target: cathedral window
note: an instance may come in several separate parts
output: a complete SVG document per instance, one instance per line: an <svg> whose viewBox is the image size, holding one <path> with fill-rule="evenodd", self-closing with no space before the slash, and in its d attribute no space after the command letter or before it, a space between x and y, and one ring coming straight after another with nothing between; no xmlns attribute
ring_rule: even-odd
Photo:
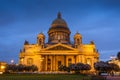
<svg viewBox="0 0 120 80"><path fill-rule="evenodd" d="M77 44L80 44L80 40L78 38L77 40Z"/></svg>
<svg viewBox="0 0 120 80"><path fill-rule="evenodd" d="M75 48L78 48L77 44L76 46L75 44Z"/></svg>
<svg viewBox="0 0 120 80"><path fill-rule="evenodd" d="M44 48L44 45L41 45L41 48Z"/></svg>
<svg viewBox="0 0 120 80"><path fill-rule="evenodd" d="M51 59L48 59L47 65L48 64L47 70L49 71L51 68Z"/></svg>
<svg viewBox="0 0 120 80"><path fill-rule="evenodd" d="M89 64L91 64L91 59L89 58L87 58L87 64L91 65Z"/></svg>
<svg viewBox="0 0 120 80"><path fill-rule="evenodd" d="M58 61L58 68L61 64L61 61Z"/></svg>
<svg viewBox="0 0 120 80"><path fill-rule="evenodd" d="M55 40L57 38L57 34L56 33L53 35Z"/></svg>
<svg viewBox="0 0 120 80"><path fill-rule="evenodd" d="M20 58L20 64L22 64L24 59L22 58Z"/></svg>
<svg viewBox="0 0 120 80"><path fill-rule="evenodd" d="M48 65L50 65L51 64L51 60L49 58L48 60Z"/></svg>
<svg viewBox="0 0 120 80"><path fill-rule="evenodd" d="M93 52L96 52L96 49L94 47Z"/></svg>
<svg viewBox="0 0 120 80"><path fill-rule="evenodd" d="M39 42L40 46L42 44L42 40L40 38Z"/></svg>
<svg viewBox="0 0 120 80"><path fill-rule="evenodd" d="M25 48L24 47L23 52L25 52Z"/></svg>
<svg viewBox="0 0 120 80"><path fill-rule="evenodd" d="M27 61L27 62L28 65L32 65L33 63L33 59L32 58L28 58Z"/></svg>
<svg viewBox="0 0 120 80"><path fill-rule="evenodd" d="M72 64L72 59L70 57L68 60L68 66Z"/></svg>
<svg viewBox="0 0 120 80"><path fill-rule="evenodd" d="M60 35L58 35L58 40L60 40Z"/></svg>

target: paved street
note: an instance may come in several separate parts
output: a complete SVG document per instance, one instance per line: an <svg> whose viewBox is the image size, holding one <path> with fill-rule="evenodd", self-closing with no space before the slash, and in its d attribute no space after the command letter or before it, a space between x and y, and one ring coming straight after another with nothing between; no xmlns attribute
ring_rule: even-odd
<svg viewBox="0 0 120 80"><path fill-rule="evenodd" d="M120 80L120 76L107 76L106 79L109 80Z"/></svg>

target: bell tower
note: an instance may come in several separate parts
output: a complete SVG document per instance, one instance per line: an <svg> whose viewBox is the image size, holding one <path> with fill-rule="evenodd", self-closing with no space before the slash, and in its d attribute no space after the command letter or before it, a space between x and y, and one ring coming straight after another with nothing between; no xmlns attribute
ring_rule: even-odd
<svg viewBox="0 0 120 80"><path fill-rule="evenodd" d="M45 41L45 37L43 33L39 33L37 37L37 43L40 47L41 45L41 48L44 48Z"/></svg>
<svg viewBox="0 0 120 80"><path fill-rule="evenodd" d="M81 37L80 33L77 32L74 36L74 44L75 48L79 48L77 47L82 44L82 35Z"/></svg>

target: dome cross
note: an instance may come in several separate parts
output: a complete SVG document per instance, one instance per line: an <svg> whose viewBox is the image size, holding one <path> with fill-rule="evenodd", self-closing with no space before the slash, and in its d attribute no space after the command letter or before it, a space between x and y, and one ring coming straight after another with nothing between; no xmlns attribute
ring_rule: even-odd
<svg viewBox="0 0 120 80"><path fill-rule="evenodd" d="M61 19L61 14L62 13L58 12L57 18Z"/></svg>

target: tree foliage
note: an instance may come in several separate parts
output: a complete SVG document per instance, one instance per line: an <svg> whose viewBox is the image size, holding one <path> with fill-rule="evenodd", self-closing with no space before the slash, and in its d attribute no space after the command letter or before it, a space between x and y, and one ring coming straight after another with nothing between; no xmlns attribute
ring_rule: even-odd
<svg viewBox="0 0 120 80"><path fill-rule="evenodd" d="M91 68L92 67L88 64L78 63L76 64L71 64L67 67L62 65L60 67L59 65L59 70L62 71L69 71L67 72L74 71L76 73L80 73L80 71L86 70L90 70Z"/></svg>
<svg viewBox="0 0 120 80"><path fill-rule="evenodd" d="M110 67L108 63L101 61L99 62L98 62L94 64L94 68L99 71L106 72L110 70Z"/></svg>
<svg viewBox="0 0 120 80"><path fill-rule="evenodd" d="M69 67L70 71L75 71L75 73L80 73L80 71L89 70L91 69L91 66L88 64L79 63L75 64L71 64Z"/></svg>
<svg viewBox="0 0 120 80"><path fill-rule="evenodd" d="M118 52L117 55L118 60L120 60L120 52Z"/></svg>
<svg viewBox="0 0 120 80"><path fill-rule="evenodd" d="M58 67L59 71L68 71L68 67L64 66L65 65L61 65Z"/></svg>
<svg viewBox="0 0 120 80"><path fill-rule="evenodd" d="M113 63L108 64L110 65L111 69L111 70L115 71L119 71L120 69L118 65Z"/></svg>
<svg viewBox="0 0 120 80"><path fill-rule="evenodd" d="M94 67L95 69L100 72L109 72L107 73L114 71L119 71L119 66L117 64L111 63L101 61L96 63L95 62Z"/></svg>
<svg viewBox="0 0 120 80"><path fill-rule="evenodd" d="M8 71L13 72L19 72L28 71L32 71L33 72L38 70L37 66L33 65L27 66L28 65L18 64L20 65L12 64L8 64L6 68L7 73Z"/></svg>

